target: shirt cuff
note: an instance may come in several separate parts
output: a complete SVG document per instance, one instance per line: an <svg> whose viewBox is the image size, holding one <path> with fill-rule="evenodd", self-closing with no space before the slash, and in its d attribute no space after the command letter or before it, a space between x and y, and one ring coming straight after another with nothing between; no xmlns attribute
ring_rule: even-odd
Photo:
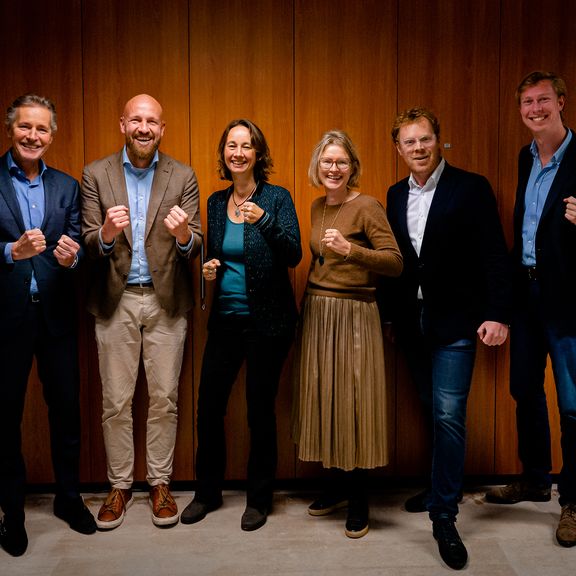
<svg viewBox="0 0 576 576"><path fill-rule="evenodd" d="M182 253L186 253L190 251L192 247L194 239L194 234L192 231L190 241L185 245L180 244L176 239L176 243L178 248Z"/></svg>
<svg viewBox="0 0 576 576"><path fill-rule="evenodd" d="M102 239L101 232L101 228L98 232L99 242L101 248L104 253L110 253L113 249L115 245L115 238L112 243L108 244L104 243Z"/></svg>
<svg viewBox="0 0 576 576"><path fill-rule="evenodd" d="M5 262L8 264L13 264L14 262L13 257L12 259L12 254L11 250L14 243L12 242L7 242L5 245L4 252Z"/></svg>

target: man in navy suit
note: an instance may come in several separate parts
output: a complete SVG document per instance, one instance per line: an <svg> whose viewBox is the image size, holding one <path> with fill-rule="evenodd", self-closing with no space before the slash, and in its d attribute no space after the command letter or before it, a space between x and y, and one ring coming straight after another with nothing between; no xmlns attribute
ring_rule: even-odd
<svg viewBox="0 0 576 576"><path fill-rule="evenodd" d="M565 547L576 546L576 308L572 305L576 287L576 140L575 133L563 124L563 111L566 99L566 84L561 78L550 72L536 71L525 77L515 93L523 122L533 135L533 142L520 151L514 222L514 307L511 328L511 356L510 379L511 393L516 402L518 450L523 469L521 479L507 486L494 489L487 493L486 500L493 503L512 504L522 501L548 501L551 497L551 439L544 385L547 356L551 359L560 415L562 459L563 463L558 484L559 500L562 510L556 536L558 543Z"/></svg>
<svg viewBox="0 0 576 576"><path fill-rule="evenodd" d="M410 175L390 188L387 197L387 215L404 259L404 268L400 277L392 282L393 292L389 295L390 317L397 340L404 349L412 376L426 409L433 441L431 485L429 489L408 501L406 505L408 511L428 511L441 556L450 567L461 570L467 563L467 551L455 527L459 498L462 489L465 448L466 406L473 372L477 336L487 346L499 346L506 340L510 289L507 250L494 195L488 181L482 176L450 166L441 156L439 123L433 113L423 108L414 108L399 115L394 123L392 137L400 155L410 169Z"/></svg>
<svg viewBox="0 0 576 576"><path fill-rule="evenodd" d="M89 534L96 531L95 522L79 493L80 414L79 403L79 375L73 276L81 255L79 185L73 178L44 164L42 158L50 145L57 127L54 105L50 100L36 95L28 94L19 98L7 109L6 124L12 147L0 160L0 363L3 374L0 381L0 506L4 514L0 529L0 544L10 555L19 556L26 551L28 540L25 528L25 466L21 448L21 425L28 379L34 356L48 407L52 459L56 485L54 513L78 532Z"/></svg>

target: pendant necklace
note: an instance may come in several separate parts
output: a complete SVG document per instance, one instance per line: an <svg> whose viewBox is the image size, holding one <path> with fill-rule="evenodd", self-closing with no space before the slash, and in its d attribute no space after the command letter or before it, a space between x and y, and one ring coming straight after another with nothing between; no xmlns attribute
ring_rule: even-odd
<svg viewBox="0 0 576 576"><path fill-rule="evenodd" d="M327 203L325 199L323 211L320 231L319 240L319 256L318 260L321 267L325 262L323 251L322 238L325 233L324 224ZM333 228L336 220L343 206L346 201L346 198L340 205L337 212L330 225L329 228Z"/></svg>
<svg viewBox="0 0 576 576"><path fill-rule="evenodd" d="M258 185L257 181L252 191L243 201L238 204L235 200L235 190L233 187L233 193L232 197L235 208L234 213L237 218L239 218L241 214L240 207L252 197L255 192Z"/></svg>

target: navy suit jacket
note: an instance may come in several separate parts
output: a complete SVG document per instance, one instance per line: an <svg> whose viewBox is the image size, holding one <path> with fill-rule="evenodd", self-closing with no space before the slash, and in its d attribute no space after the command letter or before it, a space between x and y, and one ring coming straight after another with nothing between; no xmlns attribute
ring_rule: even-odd
<svg viewBox="0 0 576 576"><path fill-rule="evenodd" d="M53 335L58 336L75 330L76 303L75 296L74 269L67 269L59 265L53 253L61 234L65 234L80 243L80 194L78 182L69 175L48 167L43 176L45 195L45 216L41 227L46 239L46 251L34 257L17 261L11 264L6 261L4 251L6 243L18 240L25 231L22 215L8 169L7 154L0 157L0 339L10 337L10 328L16 326L24 320L26 309L29 303L31 277L33 271L37 282L43 312L48 328ZM82 256L81 250L78 255Z"/></svg>
<svg viewBox="0 0 576 576"><path fill-rule="evenodd" d="M572 130L572 139L566 150L557 172L545 203L536 234L536 264L542 299L543 310L547 318L557 326L566 326L573 331L576 324L576 310L572 303L576 292L576 226L565 218L566 207L563 199L569 196L576 196L576 133ZM533 162L529 144L520 150L518 168L518 182L514 214L514 236L513 257L516 285L521 282L522 250L522 229L525 206L525 193Z"/></svg>
<svg viewBox="0 0 576 576"><path fill-rule="evenodd" d="M464 338L475 339L478 327L486 320L508 323L511 287L508 252L500 221L495 198L488 180L482 176L453 167L447 163L438 183L430 209L419 256L411 244L407 224L407 207L409 190L408 177L388 189L387 202L387 215L404 259L403 273L396 279L387 279L388 285L384 316L393 321L400 336L419 326L417 299L418 286L421 286L425 304L424 331L439 342L450 343Z"/></svg>

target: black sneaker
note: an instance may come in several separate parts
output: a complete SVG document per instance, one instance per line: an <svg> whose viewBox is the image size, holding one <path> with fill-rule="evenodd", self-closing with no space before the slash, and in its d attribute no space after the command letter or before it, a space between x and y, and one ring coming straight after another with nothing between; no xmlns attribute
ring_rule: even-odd
<svg viewBox="0 0 576 576"><path fill-rule="evenodd" d="M322 494L319 498L312 502L308 508L308 513L313 516L322 516L331 514L338 510L348 506L348 499L340 495L328 494Z"/></svg>
<svg viewBox="0 0 576 576"><path fill-rule="evenodd" d="M63 520L69 524L70 528L80 533L87 535L92 534L96 532L96 523L92 514L85 505L81 495L74 498L68 498L57 495L54 500L53 508L55 516Z"/></svg>
<svg viewBox="0 0 576 576"><path fill-rule="evenodd" d="M433 536L437 541L440 555L446 564L451 568L457 570L463 569L468 560L468 554L455 526L455 522L452 519L442 518L433 521Z"/></svg>
<svg viewBox="0 0 576 576"><path fill-rule="evenodd" d="M369 509L367 501L364 499L352 499L349 501L348 514L345 529L345 534L347 537L355 539L360 538L367 534L369 530Z"/></svg>
<svg viewBox="0 0 576 576"><path fill-rule="evenodd" d="M6 517L0 522L0 546L9 554L15 557L21 556L26 552L28 544L28 539L24 524L24 521L12 521Z"/></svg>

